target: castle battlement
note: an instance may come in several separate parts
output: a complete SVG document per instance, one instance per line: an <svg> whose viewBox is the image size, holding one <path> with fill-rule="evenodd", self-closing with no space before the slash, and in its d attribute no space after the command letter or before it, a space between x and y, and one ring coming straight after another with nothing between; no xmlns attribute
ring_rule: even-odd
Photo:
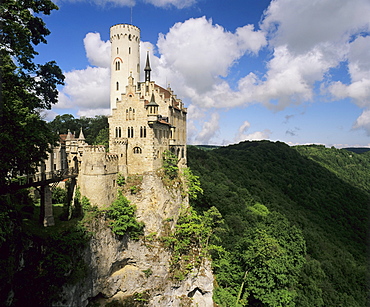
<svg viewBox="0 0 370 307"><path fill-rule="evenodd" d="M105 146L103 145L88 145L83 148L83 149L85 153L94 152L100 152L105 153L106 151Z"/></svg>

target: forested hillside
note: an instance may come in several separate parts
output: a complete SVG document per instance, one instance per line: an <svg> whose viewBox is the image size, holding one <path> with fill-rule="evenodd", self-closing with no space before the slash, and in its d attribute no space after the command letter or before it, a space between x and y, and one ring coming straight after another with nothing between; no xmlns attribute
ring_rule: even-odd
<svg viewBox="0 0 370 307"><path fill-rule="evenodd" d="M190 146L188 150L188 163L195 174L199 176L204 193L192 204L200 212L216 205L225 222L223 230L218 231L219 242L214 242L222 247L212 254L214 270L218 287L215 292L215 301L221 306L367 306L367 238L370 191L370 153L358 154L344 150L315 145L292 147L280 142L247 142L207 151Z"/></svg>

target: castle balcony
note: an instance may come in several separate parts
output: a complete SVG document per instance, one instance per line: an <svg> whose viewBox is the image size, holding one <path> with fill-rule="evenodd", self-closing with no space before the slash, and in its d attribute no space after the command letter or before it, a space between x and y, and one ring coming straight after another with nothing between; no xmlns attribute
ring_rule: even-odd
<svg viewBox="0 0 370 307"><path fill-rule="evenodd" d="M147 116L148 120L148 124L151 125L157 122L158 118L157 115L149 115Z"/></svg>

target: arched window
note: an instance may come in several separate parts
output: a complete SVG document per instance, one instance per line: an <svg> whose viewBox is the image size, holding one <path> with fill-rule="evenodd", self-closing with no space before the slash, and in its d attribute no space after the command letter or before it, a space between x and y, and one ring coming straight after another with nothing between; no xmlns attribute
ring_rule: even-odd
<svg viewBox="0 0 370 307"><path fill-rule="evenodd" d="M130 106L129 111L129 120L133 119L132 118L132 109Z"/></svg>
<svg viewBox="0 0 370 307"><path fill-rule="evenodd" d="M117 46L117 54L119 54L119 48Z"/></svg>
<svg viewBox="0 0 370 307"><path fill-rule="evenodd" d="M121 127L119 127L118 130L118 136L120 139L121 135Z"/></svg>
<svg viewBox="0 0 370 307"><path fill-rule="evenodd" d="M134 129L135 128L131 127L131 138L135 137L134 136Z"/></svg>
<svg viewBox="0 0 370 307"><path fill-rule="evenodd" d="M129 47L129 54L131 54L131 47Z"/></svg>
<svg viewBox="0 0 370 307"><path fill-rule="evenodd" d="M117 139L118 135L118 127L116 127L115 130L115 136Z"/></svg>
<svg viewBox="0 0 370 307"><path fill-rule="evenodd" d="M140 136L142 139L143 135L143 127L140 127Z"/></svg>
<svg viewBox="0 0 370 307"><path fill-rule="evenodd" d="M144 136L142 137L146 138L146 126L144 126Z"/></svg>
<svg viewBox="0 0 370 307"><path fill-rule="evenodd" d="M115 66L115 70L120 70L120 61L116 61Z"/></svg>
<svg viewBox="0 0 370 307"><path fill-rule="evenodd" d="M130 127L126 128L129 130L127 130L128 134L128 138L132 137L131 136L131 131Z"/></svg>
<svg viewBox="0 0 370 307"><path fill-rule="evenodd" d="M119 82L116 82L116 89L118 92L119 88Z"/></svg>
<svg viewBox="0 0 370 307"><path fill-rule="evenodd" d="M142 149L139 147L134 147L133 151L135 155L136 154L141 154L142 153Z"/></svg>

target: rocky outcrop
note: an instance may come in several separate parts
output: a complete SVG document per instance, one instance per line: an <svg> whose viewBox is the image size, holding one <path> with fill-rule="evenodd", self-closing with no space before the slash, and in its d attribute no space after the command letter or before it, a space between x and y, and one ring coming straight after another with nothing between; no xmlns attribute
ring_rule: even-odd
<svg viewBox="0 0 370 307"><path fill-rule="evenodd" d="M95 220L91 226L94 234L84 254L85 262L89 265L88 275L76 285L65 287L63 291L64 300L59 305L78 306L85 306L91 301L99 303L103 306L110 301L118 301L124 306L174 306L213 306L212 296L213 292L213 277L209 261L205 258L200 268L194 269L181 283L172 278L169 266L171 254L162 244L158 238L167 231L164 227L164 220L170 221L170 228L174 226L182 206L188 205L187 198L182 196L178 189L169 189L163 186L161 179L155 173L148 173L143 176L139 191L127 196L137 207L137 218L145 223L145 230L146 240L132 241L127 236L120 238L113 234L103 218ZM135 303L130 305L130 301Z"/></svg>

